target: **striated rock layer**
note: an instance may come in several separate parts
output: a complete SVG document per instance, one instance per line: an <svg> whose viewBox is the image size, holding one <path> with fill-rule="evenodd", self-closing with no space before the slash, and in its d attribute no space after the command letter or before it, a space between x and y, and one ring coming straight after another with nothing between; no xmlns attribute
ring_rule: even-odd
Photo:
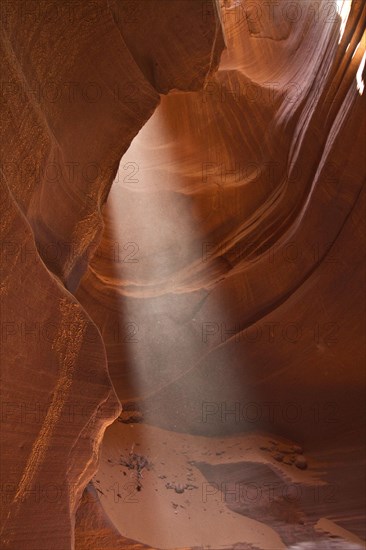
<svg viewBox="0 0 366 550"><path fill-rule="evenodd" d="M365 105L363 56L365 51L365 6L360 2L346 3L340 15L330 2L302 2L296 10L285 1L267 4L228 1L222 4L221 14L227 46L218 70L201 92L168 95L125 153L104 211L105 231L76 294L100 329L106 346L110 376L125 409L133 411L135 421L178 432L215 437L260 429L289 438L304 446L320 470L321 482L340 490L334 501L302 503L301 512L315 523L326 516L348 531L348 543L354 535L364 540L364 516L365 342L364 257ZM123 451L123 439L111 436L105 437L106 458ZM226 477L232 482L248 477L235 471ZM285 519L271 526L283 537ZM111 495L100 500L110 515ZM97 476L108 476L108 465L101 464ZM306 540L309 530L298 528L299 541ZM268 517L258 510L256 520Z"/></svg>
<svg viewBox="0 0 366 550"><path fill-rule="evenodd" d="M74 547L74 517L83 490L96 469L99 448L105 428L119 415L120 406L109 377L104 344L98 328L72 294L98 244L103 226L102 209L123 153L159 103L159 94L173 89L196 90L216 67L224 45L215 2L205 2L211 16L203 23L201 4L185 0L143 2L106 1L69 3L30 2L24 1L1 3L2 81L2 195L1 248L2 274L1 297L2 331L2 444L1 483L3 494L1 513L2 547L17 550L65 549ZM135 25L150 34L143 45Z"/></svg>
<svg viewBox="0 0 366 550"><path fill-rule="evenodd" d="M304 3L297 17L286 17L288 3L273 4L270 17L264 9L253 12L236 2L225 2L222 12L227 44L218 72L201 92L167 96L125 154L104 211L105 228L100 245L76 294L100 329L106 346L110 374L122 403L137 402L152 423L197 433L225 433L253 427L253 422L243 419L224 422L221 409L254 402L258 404L249 413L257 427L273 428L292 437L313 442L363 428L364 375L362 364L364 352L364 240L363 227L365 162L364 111L365 95L360 93L356 76L366 44L362 40L366 10L360 2L353 3L341 38L342 17L325 18L326 4ZM212 403L210 422L202 422L202 403Z"/></svg>

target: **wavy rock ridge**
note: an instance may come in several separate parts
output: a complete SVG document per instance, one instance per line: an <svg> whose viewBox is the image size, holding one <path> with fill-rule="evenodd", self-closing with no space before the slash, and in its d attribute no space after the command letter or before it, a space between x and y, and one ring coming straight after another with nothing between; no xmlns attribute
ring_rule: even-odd
<svg viewBox="0 0 366 550"><path fill-rule="evenodd" d="M98 450L106 426L117 417L121 409L109 377L104 346L100 333L84 309L72 295L98 243L103 226L101 211L124 151L159 103L159 94L172 89L196 89L217 65L223 42L214 3L206 3L212 15L204 26L200 5L182 0L168 2L107 2L103 0L92 3L3 2L2 7L2 194L2 343L3 386L2 391L2 484L5 504L2 508L2 543L4 548L35 550L74 548L74 515L84 488L96 469ZM155 28L151 35L153 43L141 48L135 25ZM173 30L179 49L169 47Z"/></svg>

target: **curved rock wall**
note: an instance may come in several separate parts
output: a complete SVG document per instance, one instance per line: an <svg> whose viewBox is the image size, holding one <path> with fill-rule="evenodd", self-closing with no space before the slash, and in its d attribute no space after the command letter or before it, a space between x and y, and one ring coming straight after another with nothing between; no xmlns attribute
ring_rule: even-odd
<svg viewBox="0 0 366 550"><path fill-rule="evenodd" d="M291 438L304 446L314 462L310 469L337 495L326 502L300 499L296 513L308 518L300 521L279 522L272 503L270 518L265 511L236 507L236 511L271 526L287 545L303 539L305 548L333 547L332 537L323 540L316 529L324 514L349 531L332 535L347 538L350 532L362 539L334 542L334 547L347 548L364 538L362 503L364 487L364 380L363 368L365 344L364 257L365 101L361 60L364 53L365 7L359 2L345 3L351 8L346 25L331 3L261 3L224 1L221 13L227 46L218 70L201 92L166 96L123 158L104 212L105 228L102 239L76 294L100 329L106 346L110 374L125 411L121 422L146 422L145 447L166 442L167 432L155 437L155 426L177 432L176 446L189 434L210 435L220 448L220 437L245 431L262 430ZM100 480L119 479L110 465L124 446L117 429L108 431L95 486L107 491L111 484ZM123 502L116 506L106 492L101 498L103 509L123 529ZM217 473L217 485L248 471L245 452L240 466L222 464L223 478ZM220 459L204 450L201 466L209 483ZM115 548L128 544L104 526ZM85 544L85 522L81 521L79 545ZM162 496L156 507L168 517ZM150 540L144 529L136 539ZM295 514L285 503L282 513ZM263 480L255 476L251 480L260 485ZM284 480L291 473L283 468Z"/></svg>
<svg viewBox="0 0 366 550"><path fill-rule="evenodd" d="M65 549L74 547L74 517L83 490L96 469L99 448L105 428L119 415L120 406L109 377L104 345L99 330L72 294L98 244L103 226L102 209L123 153L159 103L159 93L174 88L197 89L215 69L224 44L215 3L205 3L210 15L207 25L202 23L202 5L183 0L138 3L100 1L94 2L63 3L18 1L1 3L2 81L2 219L1 226L2 284L1 289L2 339L2 452L1 475L3 502L1 509L2 547L17 550ZM140 37L135 35L136 22L148 28L153 24L152 43L141 48ZM154 78L150 78L149 66L159 60L164 66L164 72L154 68ZM168 45L178 34L179 52Z"/></svg>
<svg viewBox="0 0 366 550"><path fill-rule="evenodd" d="M365 141L363 128L365 95L360 94L356 78L363 52L364 7L358 2L353 4L341 38L342 18L326 3L304 3L296 10L285 2L268 6L230 2L221 9L227 44L218 72L201 92L168 96L132 144L122 163L104 213L106 228L99 248L76 295L100 328L105 342L111 375L121 402L139 401L149 421L165 427L197 433L225 433L255 427L270 428L310 443L362 427L363 390L362 357L364 352L363 265L362 223ZM248 417L224 423L220 409L255 402ZM210 403L215 412L208 422L202 422L202 403ZM323 419L314 423L314 414Z"/></svg>

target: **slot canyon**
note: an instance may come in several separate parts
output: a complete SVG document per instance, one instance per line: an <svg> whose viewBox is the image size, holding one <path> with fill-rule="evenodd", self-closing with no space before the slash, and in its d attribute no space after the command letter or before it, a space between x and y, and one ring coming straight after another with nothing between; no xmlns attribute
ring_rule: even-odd
<svg viewBox="0 0 366 550"><path fill-rule="evenodd" d="M362 0L3 0L1 4L1 456L1 549L12 550L360 550L366 547L365 358L365 153L366 3Z"/></svg>

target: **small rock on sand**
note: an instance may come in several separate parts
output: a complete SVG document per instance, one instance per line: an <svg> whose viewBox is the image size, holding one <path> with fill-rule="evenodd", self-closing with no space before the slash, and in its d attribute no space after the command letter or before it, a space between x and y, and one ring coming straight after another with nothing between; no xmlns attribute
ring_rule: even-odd
<svg viewBox="0 0 366 550"><path fill-rule="evenodd" d="M278 448L278 451L283 454L290 454L294 452L292 448L283 446Z"/></svg>
<svg viewBox="0 0 366 550"><path fill-rule="evenodd" d="M305 457L301 456L296 456L295 462L294 463L296 467L302 470L308 469L307 468L308 465L306 460Z"/></svg>

